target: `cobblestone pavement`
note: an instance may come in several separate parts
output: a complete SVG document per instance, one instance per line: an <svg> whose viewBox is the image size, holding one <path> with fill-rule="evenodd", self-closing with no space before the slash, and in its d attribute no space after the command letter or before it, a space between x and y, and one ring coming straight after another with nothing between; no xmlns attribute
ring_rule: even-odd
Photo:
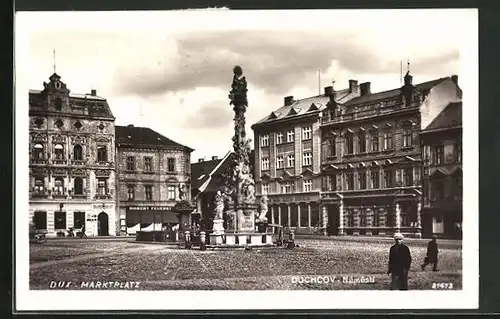
<svg viewBox="0 0 500 319"><path fill-rule="evenodd" d="M30 271L30 289L47 289L50 281L74 281L77 290L80 282L101 281L140 281L138 289L145 290L190 289L242 289L246 290L279 289L387 289L389 278L386 273L389 244L378 243L305 240L296 241L300 247L293 249L265 249L210 251L171 249L162 245L156 245L106 242L90 246L80 246L76 242L72 245L65 243L60 246L37 247L33 250L39 255L44 255L49 261L33 262ZM430 289L433 282L452 282L454 289L461 289L461 249L441 249L440 272L421 271L419 265L425 254L425 246L410 247L414 259L409 278L410 289ZM61 251L71 250L71 256L61 255ZM352 282L345 283L343 277L349 275ZM373 278L372 282L361 282L363 278ZM49 254L55 254L57 258L53 260Z"/></svg>

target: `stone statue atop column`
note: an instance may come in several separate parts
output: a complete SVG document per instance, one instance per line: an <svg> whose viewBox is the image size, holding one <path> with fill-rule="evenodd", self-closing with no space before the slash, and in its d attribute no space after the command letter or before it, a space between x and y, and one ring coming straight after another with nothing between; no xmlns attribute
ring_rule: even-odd
<svg viewBox="0 0 500 319"><path fill-rule="evenodd" d="M246 106L247 96L247 83L246 78L243 74L243 69L238 65L233 68L233 76L232 89L229 93L229 97L231 101L231 104L244 103Z"/></svg>
<svg viewBox="0 0 500 319"><path fill-rule="evenodd" d="M216 204L215 211L215 215L214 220L221 220L223 219L224 205L224 198L220 190L218 190L216 195L215 198L215 206Z"/></svg>

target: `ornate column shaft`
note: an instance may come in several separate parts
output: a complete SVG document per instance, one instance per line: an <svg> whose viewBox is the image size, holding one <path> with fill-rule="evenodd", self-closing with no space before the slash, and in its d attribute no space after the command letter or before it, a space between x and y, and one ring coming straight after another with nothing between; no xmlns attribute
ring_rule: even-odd
<svg viewBox="0 0 500 319"><path fill-rule="evenodd" d="M281 209L281 205L278 205L278 224L282 226L283 226L282 224Z"/></svg>
<svg viewBox="0 0 500 319"><path fill-rule="evenodd" d="M422 236L422 228L421 219L421 215L422 201L421 203L422 198L420 197L419 196L417 203L417 232L416 236L419 238L423 237Z"/></svg>
<svg viewBox="0 0 500 319"><path fill-rule="evenodd" d="M289 204L287 204L287 209L288 221L288 225L290 228L292 224L291 223L291 205Z"/></svg>
<svg viewBox="0 0 500 319"><path fill-rule="evenodd" d="M381 208L378 212L379 220L379 235L385 235L386 232L385 231L387 215L388 212L386 207L386 209Z"/></svg>
<svg viewBox="0 0 500 319"><path fill-rule="evenodd" d="M308 227L309 227L313 226L311 224L311 204L309 203L307 203L307 207L308 219Z"/></svg>
<svg viewBox="0 0 500 319"><path fill-rule="evenodd" d="M274 209L274 205L271 205L271 223L274 224L275 222Z"/></svg>

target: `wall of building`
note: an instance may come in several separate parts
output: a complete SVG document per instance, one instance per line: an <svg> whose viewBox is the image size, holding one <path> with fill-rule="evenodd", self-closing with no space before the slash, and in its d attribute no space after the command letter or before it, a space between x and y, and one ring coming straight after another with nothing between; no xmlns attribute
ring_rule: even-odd
<svg viewBox="0 0 500 319"><path fill-rule="evenodd" d="M421 109L421 124L420 128L425 129L436 117L440 113L444 110L449 103L461 101L461 92L456 83L450 79L446 79L431 89L428 95L422 104Z"/></svg>

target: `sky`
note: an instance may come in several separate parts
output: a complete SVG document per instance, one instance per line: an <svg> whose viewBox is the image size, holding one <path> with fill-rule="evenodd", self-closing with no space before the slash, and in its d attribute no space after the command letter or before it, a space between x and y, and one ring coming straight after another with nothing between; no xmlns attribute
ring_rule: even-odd
<svg viewBox="0 0 500 319"><path fill-rule="evenodd" d="M22 12L16 14L15 50L16 58L15 70L16 92L26 92L22 99L16 102L16 107L27 107L29 89L43 89L43 84L54 71L54 60L57 74L73 93L89 93L94 88L98 95L106 98L116 119L116 125L129 125L149 127L177 142L195 149L191 157L192 163L203 157L223 156L232 148L233 112L228 99L234 65L241 65L248 82L247 132L253 137L250 126L283 105L283 98L291 94L297 99L316 95L335 80L335 89L346 89L349 79L371 83L372 93L400 87L401 61L405 72L409 65L415 83L456 74L461 77L460 53L466 44L463 36L475 17L470 10L369 10L215 11L180 11L132 12Z"/></svg>

